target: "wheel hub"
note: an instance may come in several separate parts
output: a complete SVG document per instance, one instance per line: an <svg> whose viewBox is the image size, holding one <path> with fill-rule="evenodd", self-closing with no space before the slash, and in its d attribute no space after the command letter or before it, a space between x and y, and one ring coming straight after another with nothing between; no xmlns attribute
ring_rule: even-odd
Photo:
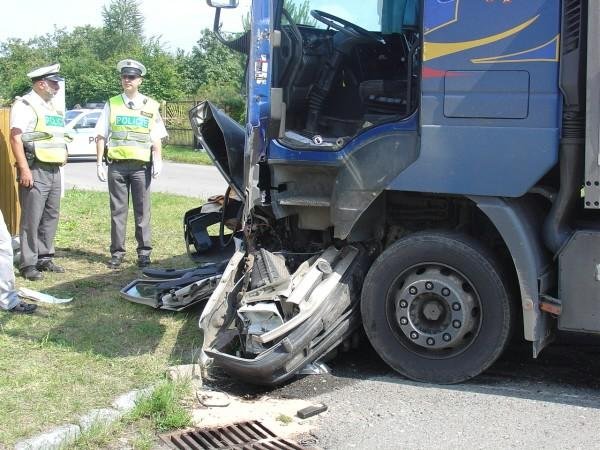
<svg viewBox="0 0 600 450"><path fill-rule="evenodd" d="M436 298L431 300L426 300L422 311L424 318L427 320L434 322L440 319L440 318L444 312L444 305L440 303Z"/></svg>
<svg viewBox="0 0 600 450"><path fill-rule="evenodd" d="M472 331L477 324L476 315L473 314L476 302L470 284L453 272L434 267L416 269L405 279L403 284L397 292L395 306L397 324L404 335L414 344L429 349L443 349L457 346L468 333Z"/></svg>

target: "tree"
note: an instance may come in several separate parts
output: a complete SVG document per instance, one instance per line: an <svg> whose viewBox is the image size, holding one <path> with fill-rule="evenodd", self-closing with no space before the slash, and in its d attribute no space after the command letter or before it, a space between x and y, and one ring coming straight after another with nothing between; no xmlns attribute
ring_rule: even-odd
<svg viewBox="0 0 600 450"><path fill-rule="evenodd" d="M143 17L140 11L138 0L114 0L102 10L104 27L81 26L68 33L65 29L57 29L29 40L9 39L0 43L0 76L3 81L0 85L0 105L10 104L15 96L24 94L32 86L26 74L37 67L60 62L66 85L65 93L67 106L105 100L121 91L116 65L119 60L132 57L146 65L148 72L143 83L142 92L160 101L187 98L195 98L200 88L208 95L237 112L232 113L239 117L243 108L243 99L241 95L243 72L243 56L232 52L218 42L210 31L204 30L193 52L188 54L181 50L174 55L165 50L159 37L146 38L143 33Z"/></svg>
<svg viewBox="0 0 600 450"><path fill-rule="evenodd" d="M204 84L227 83L240 83L243 76L245 56L235 52L229 49L219 42L213 32L205 28L201 33L201 36L192 50L190 61L191 67L191 71L190 75L194 83L192 87L196 89ZM223 36L227 38L230 36Z"/></svg>
<svg viewBox="0 0 600 450"><path fill-rule="evenodd" d="M183 98L186 93L186 82L178 71L178 66L175 62L175 57L164 50L159 38L152 38L144 44L140 61L144 63L147 68L148 72L143 82L142 91L146 94L158 100L177 100Z"/></svg>
<svg viewBox="0 0 600 450"><path fill-rule="evenodd" d="M244 66L246 57L229 49L219 42L212 31L206 29L201 32L201 36L194 47L188 61L189 65L186 73L193 92L198 98L212 101L218 106L224 109L236 119L240 120L243 116L245 108L242 92L244 81ZM233 36L223 36L228 39Z"/></svg>
<svg viewBox="0 0 600 450"><path fill-rule="evenodd" d="M303 0L302 2L296 3L290 1L286 2L286 10L292 19L293 22L297 24L301 24L305 25L316 26L317 22L310 14L310 2L307 0Z"/></svg>
<svg viewBox="0 0 600 450"><path fill-rule="evenodd" d="M5 81L0 84L0 98L3 104L8 104L15 95L21 95L27 88L30 84L25 72L24 67L32 61L36 61L40 59L35 50L31 48L23 41L19 39L10 39L1 45L0 50L0 78Z"/></svg>
<svg viewBox="0 0 600 450"><path fill-rule="evenodd" d="M20 39L9 38L6 42L0 44L0 78L4 81L0 85L0 104L10 104L16 95L22 95L31 88L31 83L25 74L38 67L58 62L58 56L55 51L55 44L58 39L65 34L65 30L55 29L54 32L25 41Z"/></svg>
<svg viewBox="0 0 600 450"><path fill-rule="evenodd" d="M137 49L144 43L144 30L143 32L144 18L140 10L140 5L139 0L112 0L108 7L103 6L102 11L102 16L104 21L105 41L107 46L104 50L110 53L126 53Z"/></svg>
<svg viewBox="0 0 600 450"><path fill-rule="evenodd" d="M317 22L310 14L311 7L309 0L303 0L299 3L294 3L293 0L290 0L285 2L285 10L294 24L300 24L312 26L316 26ZM248 31L250 28L250 11L242 17L243 29ZM284 23L286 23L288 19L284 18Z"/></svg>

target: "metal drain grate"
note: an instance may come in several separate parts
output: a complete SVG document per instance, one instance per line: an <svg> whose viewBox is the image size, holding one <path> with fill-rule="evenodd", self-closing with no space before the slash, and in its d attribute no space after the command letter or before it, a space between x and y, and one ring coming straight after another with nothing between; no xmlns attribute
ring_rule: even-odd
<svg viewBox="0 0 600 450"><path fill-rule="evenodd" d="M182 432L173 433L161 436L164 441L175 448L183 450L227 449L260 450L306 450L306 448L291 440L279 437L257 420L236 423L230 425L207 428L198 428Z"/></svg>

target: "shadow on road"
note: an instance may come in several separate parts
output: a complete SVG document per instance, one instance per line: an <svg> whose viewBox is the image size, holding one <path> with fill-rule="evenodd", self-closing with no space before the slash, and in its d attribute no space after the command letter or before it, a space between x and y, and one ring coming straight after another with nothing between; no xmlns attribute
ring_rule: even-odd
<svg viewBox="0 0 600 450"><path fill-rule="evenodd" d="M359 349L341 354L327 363L331 370L331 374L297 377L276 388L249 386L241 381L232 379L220 371L214 371L214 385L228 392L251 398L266 394L284 398L311 398L368 380L411 386L415 386L502 396L587 407L600 408L600 342L598 338L585 336L559 336L558 341L542 352L538 359L531 358L531 347L525 344L511 347L490 369L466 383L455 385L436 385L420 383L407 379L394 371L383 362L368 343L364 340Z"/></svg>
<svg viewBox="0 0 600 450"><path fill-rule="evenodd" d="M559 336L557 341L544 350L536 360L532 358L531 346L525 343L511 346L495 364L482 374L467 382L458 385L434 386L442 389L488 394L580 406L600 408L600 360L597 356L600 352L600 341L593 336ZM356 361L357 355L349 355L335 366L334 374L338 373L343 377L363 379L364 375L392 383L420 386L433 386L412 381L390 370L369 346L365 343L364 359Z"/></svg>

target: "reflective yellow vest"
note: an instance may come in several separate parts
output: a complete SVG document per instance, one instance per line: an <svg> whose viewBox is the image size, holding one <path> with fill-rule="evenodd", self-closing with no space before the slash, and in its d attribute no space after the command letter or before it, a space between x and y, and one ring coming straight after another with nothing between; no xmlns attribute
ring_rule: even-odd
<svg viewBox="0 0 600 450"><path fill-rule="evenodd" d="M108 145L108 151L107 155L109 159L117 160L130 159L143 161L147 162L150 161L152 144L150 135L156 119L159 113L159 103L147 97L142 109L131 109L125 105L122 94L109 99L110 119L110 139Z"/></svg>
<svg viewBox="0 0 600 450"><path fill-rule="evenodd" d="M43 108L35 102L29 102L24 97L17 101L21 101L32 108L36 115L36 125L33 131L49 133L50 138L42 140L38 140L34 142L34 153L37 160L42 162L56 164L65 164L68 156L66 144L64 137L64 117L53 108L50 110Z"/></svg>

